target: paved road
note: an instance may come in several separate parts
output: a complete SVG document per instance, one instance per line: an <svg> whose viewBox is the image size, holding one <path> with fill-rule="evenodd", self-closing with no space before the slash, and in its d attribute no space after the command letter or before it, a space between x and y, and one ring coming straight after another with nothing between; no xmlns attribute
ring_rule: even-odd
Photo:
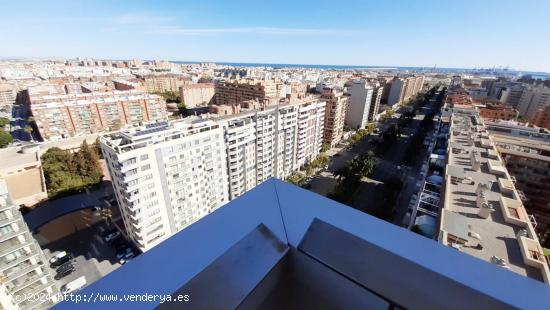
<svg viewBox="0 0 550 310"><path fill-rule="evenodd" d="M72 253L74 257L73 262L75 266L75 270L72 274L68 275L63 278L56 281L59 287L84 275L88 285L96 281L121 266L118 262L114 248L105 242L100 236L100 232L107 228L107 224L102 221L92 226L77 231L59 240L46 244L40 244L43 250L45 255L48 260L61 251L66 251ZM39 241L44 240L38 235L34 235ZM55 270L52 270L52 275L55 275Z"/></svg>
<svg viewBox="0 0 550 310"><path fill-rule="evenodd" d="M380 195L382 191L380 185L395 176L403 181L403 187L397 198L393 222L399 225L406 214L410 197L417 191L417 181L422 161L418 160L413 162L412 166L406 166L402 164L407 155L421 159L426 156L424 147L420 154L406 154L407 147L413 136L419 129L420 124L426 114L430 113L435 103L431 101L424 107L418 108L415 117L402 132L401 136L397 140L379 161L372 177L360 185L353 198L351 206L360 210L366 211L381 207L377 204L382 201ZM347 162L359 154L367 153L372 148L369 142L378 135L372 135L360 141L350 150L346 150L341 146L330 151L331 161L327 170L322 172L311 181L311 190L322 195L332 192L338 183L332 172L345 166ZM392 119L379 126L380 133L386 130L391 124L396 124L400 114L404 109L397 111ZM438 97L436 92L433 98ZM336 152L339 156L333 156Z"/></svg>

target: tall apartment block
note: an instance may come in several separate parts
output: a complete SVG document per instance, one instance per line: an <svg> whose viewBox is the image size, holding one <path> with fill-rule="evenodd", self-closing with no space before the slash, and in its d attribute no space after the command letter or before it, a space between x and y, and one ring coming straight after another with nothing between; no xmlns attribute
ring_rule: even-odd
<svg viewBox="0 0 550 310"><path fill-rule="evenodd" d="M5 181L0 178L0 308L9 310L14 309L46 309L52 306L56 300L46 298L50 296L55 299L58 290L50 273L50 269L42 251L27 227L17 205L13 204L9 196Z"/></svg>
<svg viewBox="0 0 550 310"><path fill-rule="evenodd" d="M371 102L369 109L369 113L368 120L371 121L375 120L375 119L379 112L379 109L384 89L384 86L379 83L380 82L376 82L372 84L373 86L373 92Z"/></svg>
<svg viewBox="0 0 550 310"><path fill-rule="evenodd" d="M273 80L234 80L232 81L220 81L215 86L215 103L218 105L228 105L237 104L247 100L257 99L262 102L265 99L280 97L278 95L277 87L278 83Z"/></svg>
<svg viewBox="0 0 550 310"><path fill-rule="evenodd" d="M117 129L123 125L167 119L166 104L162 97L137 91L113 91L108 92L81 94L72 94L31 96L26 92L25 103L34 118L38 132L43 140L58 139L83 134L87 134Z"/></svg>
<svg viewBox="0 0 550 310"><path fill-rule="evenodd" d="M228 198L226 151L222 128L216 123L206 120L197 121L187 119L171 123L163 122L153 123L102 136L100 140L103 155L107 162L115 193L129 237L141 250L147 251L159 243L227 202Z"/></svg>
<svg viewBox="0 0 550 310"><path fill-rule="evenodd" d="M325 88L321 96L322 100L326 101L325 113L324 136L323 141L332 147L336 146L340 142L343 137L346 113L348 108L348 97L344 95L342 91L335 89Z"/></svg>
<svg viewBox="0 0 550 310"><path fill-rule="evenodd" d="M391 81L391 86L390 91L388 96L388 100L387 104L392 106L403 103L422 90L424 80L424 76L418 76L414 77L399 78L397 77Z"/></svg>
<svg viewBox="0 0 550 310"><path fill-rule="evenodd" d="M100 140L124 221L129 236L140 249L147 251L168 237L224 204L230 199L234 199L271 177L284 178L319 155L322 143L326 102L310 97L301 100L259 110L251 110L237 114L208 119L192 117L179 121L153 123L102 136Z"/></svg>
<svg viewBox="0 0 550 310"><path fill-rule="evenodd" d="M296 158L296 168L302 167L317 157L320 153L323 140L325 111L326 103L315 99L308 99L299 103L297 122Z"/></svg>
<svg viewBox="0 0 550 310"><path fill-rule="evenodd" d="M544 87L529 87L524 90L517 106L520 115L525 116L530 120L532 120L537 112L541 109L545 108L546 106L550 106L550 88Z"/></svg>
<svg viewBox="0 0 550 310"><path fill-rule="evenodd" d="M185 85L192 84L189 78L180 75L170 74L162 74L160 75L153 75L139 76L140 81L144 86L146 91L150 93L160 92L159 93L170 91L171 92L179 92L179 88Z"/></svg>
<svg viewBox="0 0 550 310"><path fill-rule="evenodd" d="M181 86L179 90L180 97L185 104L187 108L195 108L195 107L208 105L212 100L214 96L215 89L214 88L214 84L210 83L200 83L196 84L193 84Z"/></svg>
<svg viewBox="0 0 550 310"><path fill-rule="evenodd" d="M262 110L247 111L239 114L220 117L214 120L224 129L225 142L227 147L229 187L230 199L234 199L272 176L283 179L302 166L315 158L319 155L322 144L325 110L325 102L311 97L294 103L288 103L266 108Z"/></svg>
<svg viewBox="0 0 550 310"><path fill-rule="evenodd" d="M356 129L364 128L368 123L370 107L372 101L373 89L368 83L362 80L353 80L347 87L347 91L349 95L349 102L345 120L346 125Z"/></svg>

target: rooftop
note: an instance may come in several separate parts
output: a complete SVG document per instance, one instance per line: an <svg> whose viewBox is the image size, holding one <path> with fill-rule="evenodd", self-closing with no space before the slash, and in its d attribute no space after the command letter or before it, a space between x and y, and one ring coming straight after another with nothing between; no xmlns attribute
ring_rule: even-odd
<svg viewBox="0 0 550 310"><path fill-rule="evenodd" d="M522 237L526 237L532 240L536 246L532 250L539 253L542 258L542 252L531 221L522 204L511 178L494 146L493 141L475 112L456 109L452 115L451 136L449 145L445 189L445 200L440 221L441 232L439 238L442 243L454 247L463 252L498 265L522 275L548 283L548 265L543 257L538 264L532 264L530 254L525 250Z"/></svg>
<svg viewBox="0 0 550 310"><path fill-rule="evenodd" d="M122 296L126 294L166 294L174 298L179 294L188 295L190 300L183 304L154 301L128 302L79 303L79 308L148 309L157 308L222 309L266 309L303 308L386 309L397 306L408 308L505 309L510 308L545 309L550 302L550 286L518 275L435 242L303 189L275 179L270 179L207 216L76 294L85 296L105 294ZM57 305L57 309L73 309L75 304L69 301Z"/></svg>

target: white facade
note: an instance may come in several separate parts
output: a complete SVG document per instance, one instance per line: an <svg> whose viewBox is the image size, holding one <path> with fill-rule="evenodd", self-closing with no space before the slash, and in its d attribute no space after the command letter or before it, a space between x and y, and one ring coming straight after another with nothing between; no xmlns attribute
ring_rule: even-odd
<svg viewBox="0 0 550 310"><path fill-rule="evenodd" d="M370 106L372 101L373 92L373 88L364 81L357 80L352 82L350 86L348 86L349 100L345 123L349 126L356 129L363 128L367 125L369 117Z"/></svg>
<svg viewBox="0 0 550 310"><path fill-rule="evenodd" d="M18 208L9 198L5 181L0 179L0 309L47 309L54 304L56 296L58 290L50 273L50 269L41 249L29 231ZM40 296L49 296L55 299L39 298L33 298L33 295Z"/></svg>
<svg viewBox="0 0 550 310"><path fill-rule="evenodd" d="M313 100L315 101L306 102L299 105L297 121L296 161L296 168L301 167L316 158L319 154L322 146L323 138L325 111L326 102L322 101ZM367 117L368 115L368 108L367 110Z"/></svg>
<svg viewBox="0 0 550 310"><path fill-rule="evenodd" d="M314 98L309 98L297 102L211 119L188 118L180 121L154 123L120 132L106 135L100 138L102 151L106 160L129 238L142 250L146 251L232 199L236 198L272 176L283 179L300 167L308 163L319 155L323 139L325 102Z"/></svg>
<svg viewBox="0 0 550 310"><path fill-rule="evenodd" d="M108 166L128 235L141 250L146 251L172 235L213 211L228 201L227 171L226 152L222 129L212 121L200 121L196 122L186 120L171 123L161 122L100 137L102 150Z"/></svg>
<svg viewBox="0 0 550 310"><path fill-rule="evenodd" d="M230 199L234 199L264 181L272 177L283 179L299 167L296 162L296 143L298 136L298 112L300 105L291 104L273 107L262 111L252 111L220 118L215 120L224 130L225 141L227 148L227 160L229 184L229 193Z"/></svg>
<svg viewBox="0 0 550 310"><path fill-rule="evenodd" d="M393 79L391 82L391 86L390 91L388 96L387 105L391 107L395 105L399 104L404 96L403 92L405 91L405 81L402 79Z"/></svg>

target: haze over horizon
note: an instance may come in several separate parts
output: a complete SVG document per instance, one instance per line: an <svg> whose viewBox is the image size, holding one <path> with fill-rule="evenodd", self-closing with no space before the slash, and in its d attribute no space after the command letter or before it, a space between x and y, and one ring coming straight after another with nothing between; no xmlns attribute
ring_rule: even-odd
<svg viewBox="0 0 550 310"><path fill-rule="evenodd" d="M468 1L444 3L430 0L410 2L400 0L389 3L383 2L351 1L342 6L330 1L317 1L315 5L285 1L270 3L251 1L226 2L222 1L203 1L196 3L134 1L104 2L22 1L5 3L0 16L0 26L3 30L3 44L0 57L59 57L63 58L86 57L113 59L163 59L177 61L235 62L250 63L423 67L476 68L509 67L516 70L550 72L550 40L545 40L550 23L546 15L550 8L550 2L536 1L524 1L519 11L515 1Z"/></svg>

